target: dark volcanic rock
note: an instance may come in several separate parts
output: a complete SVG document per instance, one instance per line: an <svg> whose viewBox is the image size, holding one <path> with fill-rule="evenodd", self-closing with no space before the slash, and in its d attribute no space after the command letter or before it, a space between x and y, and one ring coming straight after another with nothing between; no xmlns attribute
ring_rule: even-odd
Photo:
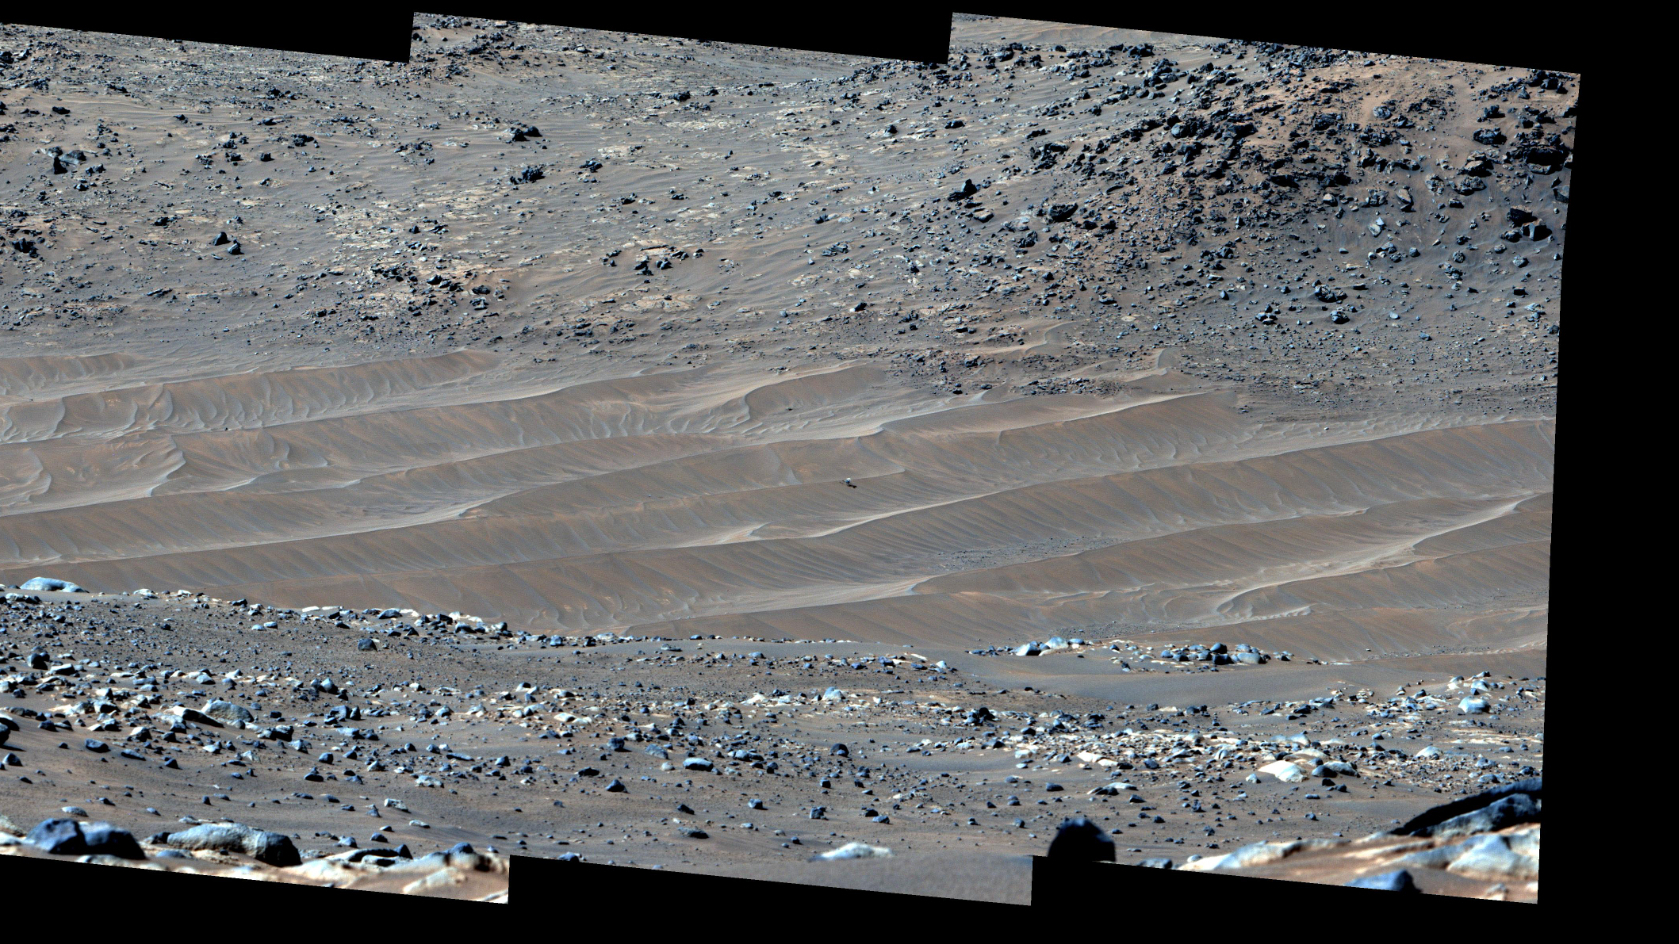
<svg viewBox="0 0 1679 944"><path fill-rule="evenodd" d="M55 818L46 820L38 824L25 836L25 840L46 852L54 854L77 855L86 853L86 842L78 823L72 819Z"/></svg>
<svg viewBox="0 0 1679 944"><path fill-rule="evenodd" d="M1538 822L1540 818L1542 787L1542 778L1534 777L1476 795L1429 809L1391 832L1396 835L1447 837L1494 830L1526 822Z"/></svg>
<svg viewBox="0 0 1679 944"><path fill-rule="evenodd" d="M107 822L91 822L81 828L88 854L111 855L128 859L145 859L146 855L133 835L128 831L115 826Z"/></svg>
<svg viewBox="0 0 1679 944"><path fill-rule="evenodd" d="M1115 861L1115 844L1105 831L1081 815L1065 821L1061 824L1046 853L1051 858L1075 860Z"/></svg>

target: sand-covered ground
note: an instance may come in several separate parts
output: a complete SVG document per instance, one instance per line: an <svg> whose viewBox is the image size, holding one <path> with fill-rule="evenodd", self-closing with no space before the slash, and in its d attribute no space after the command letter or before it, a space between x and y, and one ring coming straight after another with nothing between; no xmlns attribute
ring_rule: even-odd
<svg viewBox="0 0 1679 944"><path fill-rule="evenodd" d="M94 592L12 600L2 628L13 730L0 807L21 828L77 805L145 836L214 814L293 836L306 857L385 826L417 856L453 846L830 881L1023 902L1029 866L1071 808L1103 821L1127 859L1218 855L1252 840L1362 837L1451 798L1541 771L1559 304L1576 79L1521 69L999 19L957 18L943 68L824 54L420 15L410 64L388 64L14 26L0 38L0 583L49 575ZM229 731L156 713L233 699L253 720ZM894 850L891 858L807 862L851 839ZM1305 749L1303 781L1250 773ZM1232 663L1160 655L1223 642ZM1452 874L1452 893L1485 894L1492 878ZM1357 774L1308 776L1337 759Z"/></svg>

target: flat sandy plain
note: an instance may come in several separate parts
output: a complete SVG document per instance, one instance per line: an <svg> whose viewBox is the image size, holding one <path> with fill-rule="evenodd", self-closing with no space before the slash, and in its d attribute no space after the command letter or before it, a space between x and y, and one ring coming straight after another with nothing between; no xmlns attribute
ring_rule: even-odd
<svg viewBox="0 0 1679 944"><path fill-rule="evenodd" d="M1030 865L1064 817L1082 812L1113 833L1122 859L1212 857L1256 841L1364 836L1451 798L1541 771L1560 289L1576 79L1521 69L1001 19L957 18L946 66L424 15L416 18L412 62L394 64L24 27L0 31L0 583L54 576L93 591L9 603L1 641L13 724L0 807L22 829L71 805L148 837L187 816L277 829L322 858L378 829L416 855L451 846L1023 902ZM1421 869L1426 890L1532 899L1534 882ZM1359 768L1324 785L1251 772L1303 748ZM220 696L253 712L244 731L157 717ZM1178 661L1160 653L1219 643L1264 653L1263 664ZM807 861L852 840L892 850L891 858ZM421 892L497 896L488 872ZM1336 882L1375 866L1342 858L1299 874ZM1082 643L1019 657L1014 648L1054 638Z"/></svg>

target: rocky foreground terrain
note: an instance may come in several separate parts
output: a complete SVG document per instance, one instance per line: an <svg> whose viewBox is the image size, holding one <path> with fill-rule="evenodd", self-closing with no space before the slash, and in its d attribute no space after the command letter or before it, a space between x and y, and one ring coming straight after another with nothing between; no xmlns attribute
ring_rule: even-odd
<svg viewBox="0 0 1679 944"><path fill-rule="evenodd" d="M1078 815L1114 843L1115 859L1345 883L1405 870L1423 892L1530 900L1537 896L1537 802L1453 835L1386 835L1429 810L1541 775L1560 295L1578 78L1536 70L1012 20L958 17L948 63L934 65L419 15L410 63L374 62L0 26L0 418L0 760L1 851L475 898L504 897L511 853L1025 902L1030 863Z"/></svg>
<svg viewBox="0 0 1679 944"><path fill-rule="evenodd" d="M237 862L284 880L348 882L429 894L482 894L513 852L768 877L784 868L841 867L823 854L935 858L961 852L987 883L939 893L1023 901L1027 855L1043 853L1063 821L1078 814L1098 823L1130 860L1198 868L1266 867L1297 852L1312 863L1349 840L1389 830L1425 807L1521 781L1542 767L1544 679L1486 672L1444 679L1412 678L1383 692L1350 684L1348 677L1391 678L1264 653L1218 645L1152 652L1127 640L1056 640L1036 655L901 651L837 640L538 636L457 614L322 609L300 612L182 592L113 595L8 591L5 625L5 810L14 833L39 820L104 821L150 841L133 850L165 868ZM1404 853L1427 891L1533 897L1538 827L1522 819L1523 855L1496 868L1426 851L1452 834L1359 847L1374 868ZM1157 697L1207 690L1215 673L1275 695L1225 704L1117 704L1076 692L1083 662L1116 665ZM264 831L285 849L271 855L240 833L201 847L193 830L227 821Z"/></svg>

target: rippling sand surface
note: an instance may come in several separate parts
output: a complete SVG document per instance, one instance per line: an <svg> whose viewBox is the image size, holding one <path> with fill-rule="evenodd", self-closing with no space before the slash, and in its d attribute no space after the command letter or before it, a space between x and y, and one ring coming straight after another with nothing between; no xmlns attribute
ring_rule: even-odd
<svg viewBox="0 0 1679 944"><path fill-rule="evenodd" d="M1239 411L1231 394L1147 392L1107 397L920 397L872 367L851 365L778 371L724 366L572 377L475 351L320 367L237 365L190 372L139 357L34 357L0 360L0 462L8 469L0 579L15 584L38 572L70 573L93 590L190 587L288 605L398 606L471 612L556 632L688 631L975 646L1098 632L1223 632L1326 658L1531 644L1544 638L1555 422L1541 419L1382 417L1330 423L1282 422Z"/></svg>

